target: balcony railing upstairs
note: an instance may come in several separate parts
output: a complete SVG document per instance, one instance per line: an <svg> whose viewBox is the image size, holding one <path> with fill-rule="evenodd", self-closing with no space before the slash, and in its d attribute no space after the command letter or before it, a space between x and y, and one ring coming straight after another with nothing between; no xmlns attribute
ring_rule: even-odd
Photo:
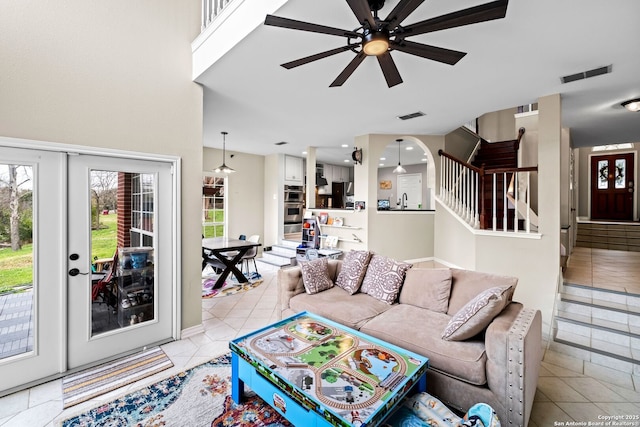
<svg viewBox="0 0 640 427"><path fill-rule="evenodd" d="M523 232L528 233L537 232L538 217L531 208L531 199L529 190L531 186L531 173L537 173L537 167L484 169L472 165L440 150L439 154L441 157L440 200L473 228L479 229L508 232Z"/></svg>
<svg viewBox="0 0 640 427"><path fill-rule="evenodd" d="M235 0L202 0L202 17L201 30L204 31L211 23L215 18L226 6Z"/></svg>

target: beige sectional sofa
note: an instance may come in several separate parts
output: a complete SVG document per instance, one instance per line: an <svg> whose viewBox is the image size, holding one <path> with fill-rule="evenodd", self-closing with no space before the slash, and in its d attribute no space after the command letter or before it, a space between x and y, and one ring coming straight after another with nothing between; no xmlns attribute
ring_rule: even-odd
<svg viewBox="0 0 640 427"><path fill-rule="evenodd" d="M516 278L456 269L409 269L395 301L391 304L364 292L351 293L337 286L311 294L305 291L301 266L296 266L278 271L278 305L282 319L302 311L312 312L391 343L429 357L428 391L452 408L464 413L474 404L481 402L491 405L496 411L503 425L527 425L536 389L542 355L541 326L541 315L539 311L528 309L510 299L517 283ZM480 293L494 287L509 289L497 297L506 298L489 324L478 333L473 330L464 331L473 318L456 330L465 339L443 339L443 331L451 329L454 317L458 319L463 308L473 306ZM334 283L338 279L343 263L339 260L328 260L327 274Z"/></svg>

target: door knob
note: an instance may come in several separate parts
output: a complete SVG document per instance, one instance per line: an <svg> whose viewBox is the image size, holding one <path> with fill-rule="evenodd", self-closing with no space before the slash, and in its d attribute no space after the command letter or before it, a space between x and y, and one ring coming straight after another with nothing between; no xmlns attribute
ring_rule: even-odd
<svg viewBox="0 0 640 427"><path fill-rule="evenodd" d="M74 261L79 259L79 255L76 253L72 253L74 254L70 254L69 257L70 260Z"/></svg>

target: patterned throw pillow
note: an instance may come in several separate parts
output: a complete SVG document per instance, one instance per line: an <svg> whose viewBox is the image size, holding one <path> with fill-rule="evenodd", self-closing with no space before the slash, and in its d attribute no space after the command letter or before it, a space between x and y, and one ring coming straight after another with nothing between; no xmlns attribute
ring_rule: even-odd
<svg viewBox="0 0 640 427"><path fill-rule="evenodd" d="M302 273L303 283L306 293L313 294L329 289L334 286L330 277L328 269L328 259L324 256L323 258L319 258L312 261L300 262Z"/></svg>
<svg viewBox="0 0 640 427"><path fill-rule="evenodd" d="M352 295L357 292L361 285L371 258L371 253L368 251L358 251L352 250L346 254L342 264L340 272L336 281L336 286L340 287Z"/></svg>
<svg viewBox="0 0 640 427"><path fill-rule="evenodd" d="M413 265L395 260L381 255L373 255L369 263L360 291L389 304L393 304L395 301L405 278L406 271Z"/></svg>
<svg viewBox="0 0 640 427"><path fill-rule="evenodd" d="M512 294L512 286L506 287L493 287L482 292L470 301L455 314L449 321L442 334L443 339L451 341L461 341L472 337L476 335L488 326L491 321L503 310L510 301L510 297Z"/></svg>

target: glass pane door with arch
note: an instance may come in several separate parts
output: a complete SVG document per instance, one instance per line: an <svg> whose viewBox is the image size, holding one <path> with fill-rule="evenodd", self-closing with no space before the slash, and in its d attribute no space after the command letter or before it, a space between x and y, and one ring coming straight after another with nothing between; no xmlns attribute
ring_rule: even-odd
<svg viewBox="0 0 640 427"><path fill-rule="evenodd" d="M69 319L68 366L73 368L174 338L175 312L175 286L173 263L175 259L172 164L163 162L80 155L69 156L68 170L69 184L68 269Z"/></svg>
<svg viewBox="0 0 640 427"><path fill-rule="evenodd" d="M0 244L0 327L0 393L25 384L60 373L64 370L63 353L63 301L62 284L65 280L63 249L64 229L58 225L63 223L63 205L64 195L60 179L64 171L65 155L52 152L4 147L0 147Z"/></svg>

